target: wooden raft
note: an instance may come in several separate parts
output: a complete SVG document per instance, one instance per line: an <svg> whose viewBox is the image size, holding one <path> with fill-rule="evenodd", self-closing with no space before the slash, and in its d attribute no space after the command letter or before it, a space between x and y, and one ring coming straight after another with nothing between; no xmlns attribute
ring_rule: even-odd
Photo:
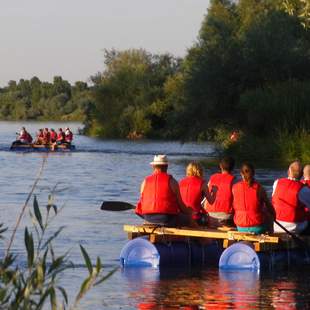
<svg viewBox="0 0 310 310"><path fill-rule="evenodd" d="M251 242L256 252L293 249L300 247L291 237L286 234L275 234L271 235L263 234L257 235L245 232L239 232L235 230L207 229L174 228L164 227L160 227L153 225L124 225L124 229L128 234L128 238L131 239L141 236L148 236L151 243L160 242L172 242L193 240L197 240L202 243L205 243L211 240L223 241L223 248L226 248L234 242L242 241ZM310 249L310 236L305 236L301 238Z"/></svg>

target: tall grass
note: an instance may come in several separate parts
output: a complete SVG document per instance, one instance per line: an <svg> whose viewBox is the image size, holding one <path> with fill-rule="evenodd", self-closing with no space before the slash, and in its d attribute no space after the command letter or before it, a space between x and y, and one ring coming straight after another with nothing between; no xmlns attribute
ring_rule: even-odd
<svg viewBox="0 0 310 310"><path fill-rule="evenodd" d="M302 81L290 80L288 81L269 86L248 91L241 95L238 107L240 115L240 123L251 133L258 135L271 135L276 132L282 131L287 132L296 132L299 134L303 131L309 130L310 118L310 105L309 101L310 95L310 81Z"/></svg>
<svg viewBox="0 0 310 310"><path fill-rule="evenodd" d="M310 163L310 133L304 130L300 130L291 133L287 131L280 131L268 137L259 137L252 134L244 134L238 142L222 144L224 153L229 155L235 157L237 161L242 162L240 161L250 160L260 165L284 166L295 159L299 159L304 163Z"/></svg>

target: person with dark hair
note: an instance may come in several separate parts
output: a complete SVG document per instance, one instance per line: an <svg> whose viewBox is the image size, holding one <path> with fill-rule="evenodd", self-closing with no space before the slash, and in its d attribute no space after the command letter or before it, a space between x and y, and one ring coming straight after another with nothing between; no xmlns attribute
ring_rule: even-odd
<svg viewBox="0 0 310 310"><path fill-rule="evenodd" d="M307 209L310 209L310 188L306 186L300 181L302 174L302 164L297 160L290 164L288 171L288 177L279 179L274 182L273 189L272 200L273 206L276 212L276 220L289 231L299 233L305 230L308 226L307 215ZM282 232L284 231L274 224L274 232Z"/></svg>
<svg viewBox="0 0 310 310"><path fill-rule="evenodd" d="M50 141L52 144L56 142L57 138L57 134L55 130L52 128L50 130Z"/></svg>
<svg viewBox="0 0 310 310"><path fill-rule="evenodd" d="M267 221L268 215L273 215L274 211L271 204L268 199L266 192L260 183L257 182L254 177L255 173L254 166L249 163L243 163L240 172L242 179L241 181L233 185L232 191L233 195L233 199L234 221L237 227L238 231L250 232L258 234L263 233L267 230Z"/></svg>
<svg viewBox="0 0 310 310"><path fill-rule="evenodd" d="M44 139L43 130L44 129L39 129L36 134L36 137L35 144L44 144L43 137Z"/></svg>
<svg viewBox="0 0 310 310"><path fill-rule="evenodd" d="M168 160L166 155L155 155L154 160L150 163L154 172L145 178L141 185L140 192L141 195L135 211L137 215L144 218L148 223L173 227L178 226L198 226L191 218L192 210L185 205L182 200L180 194L178 182L173 177L167 173L168 165Z"/></svg>
<svg viewBox="0 0 310 310"><path fill-rule="evenodd" d="M210 192L217 190L215 199L211 202L207 200L205 201L204 206L209 215L209 223L208 223L211 228L214 228L225 225L229 225L232 220L232 186L235 178L232 174L235 162L233 158L229 157L225 157L220 160L219 165L221 172L211 175L208 185Z"/></svg>
<svg viewBox="0 0 310 310"><path fill-rule="evenodd" d="M44 128L43 133L43 144L47 145L50 144L50 133L48 128Z"/></svg>

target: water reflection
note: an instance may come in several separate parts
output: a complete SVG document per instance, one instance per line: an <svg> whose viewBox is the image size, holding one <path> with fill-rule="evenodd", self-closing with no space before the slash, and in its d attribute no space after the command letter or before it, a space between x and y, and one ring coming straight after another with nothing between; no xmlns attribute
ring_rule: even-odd
<svg viewBox="0 0 310 310"><path fill-rule="evenodd" d="M310 309L309 289L308 284L305 284L302 278L295 273L287 274L283 273L259 275L258 273L250 271L220 271L214 268L204 270L190 269L186 270L174 269L163 269L159 270L150 268L126 268L121 271L123 280L127 290L124 297L128 299L133 308L131 309L158 310L180 309L197 310L206 309L210 310L217 309Z"/></svg>

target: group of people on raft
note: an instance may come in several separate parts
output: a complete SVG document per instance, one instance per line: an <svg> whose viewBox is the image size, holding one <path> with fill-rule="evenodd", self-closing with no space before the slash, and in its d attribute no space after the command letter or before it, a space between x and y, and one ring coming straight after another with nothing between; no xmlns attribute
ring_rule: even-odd
<svg viewBox="0 0 310 310"><path fill-rule="evenodd" d="M192 162L186 167L186 176L178 183L172 176L167 173L168 165L168 159L166 155L155 155L154 160L150 163L153 169L153 173L145 178L141 185L140 196L135 212L148 223L173 227L180 226L198 227L203 224L211 228L216 228L222 226L236 226L238 231L247 232L258 234L266 232L284 232L282 228L276 224L275 220L291 232L300 233L307 229L310 218L310 163L303 167L299 161L294 161L289 165L287 177L278 179L274 182L271 202L264 188L255 178L255 171L253 165L249 163L243 163L240 170L241 180L237 181L232 173L234 168L234 159L229 157L222 158L219 164L220 172L212 174L208 183L203 179L203 169L198 163Z"/></svg>
<svg viewBox="0 0 310 310"><path fill-rule="evenodd" d="M66 127L64 131L62 128L58 128L58 132L56 132L53 128L49 129L47 128L41 129L40 128L36 134L36 138L35 139L34 144L41 145L54 145L67 144L71 144L73 139L73 134L69 127ZM22 127L19 133L19 135L16 141L17 142L23 144L31 144L33 141L31 134L27 131L25 127Z"/></svg>

